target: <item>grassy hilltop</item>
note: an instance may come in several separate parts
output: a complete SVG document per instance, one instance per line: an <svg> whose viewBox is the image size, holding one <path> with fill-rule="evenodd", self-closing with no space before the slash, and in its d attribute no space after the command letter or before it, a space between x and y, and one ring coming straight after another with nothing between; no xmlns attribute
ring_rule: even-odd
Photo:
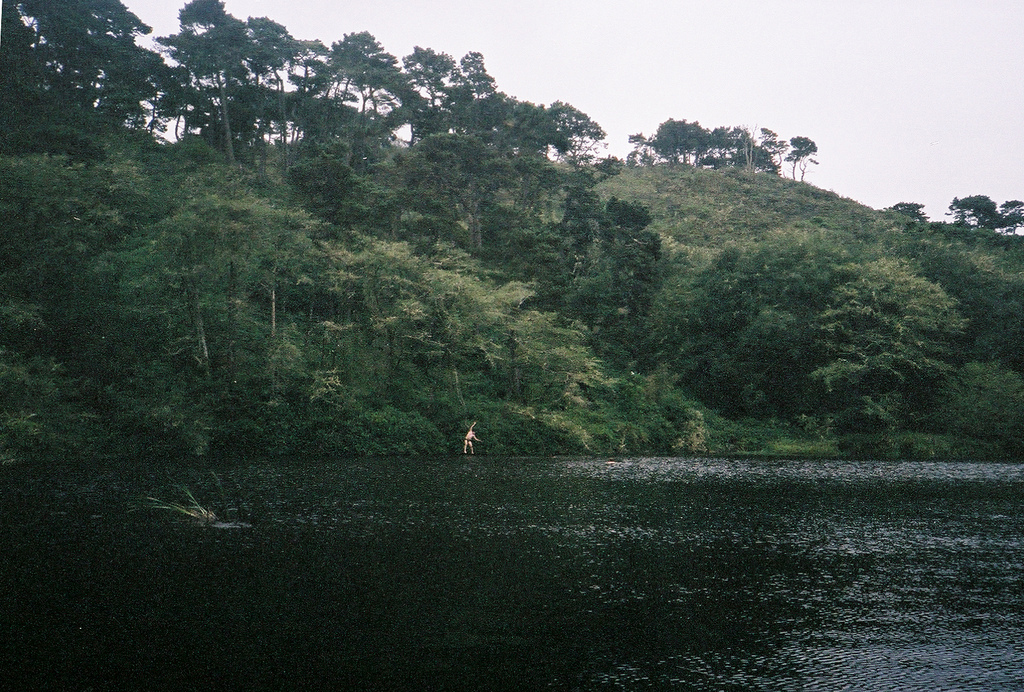
<svg viewBox="0 0 1024 692"><path fill-rule="evenodd" d="M604 194L641 203L650 209L654 218L650 227L665 237L681 244L718 248L726 242L758 238L759 234L789 228L846 230L854 234L875 234L894 225L892 217L831 192L777 175L751 174L741 169L706 170L688 167L655 166L624 169L623 173L601 184L600 189Z"/></svg>

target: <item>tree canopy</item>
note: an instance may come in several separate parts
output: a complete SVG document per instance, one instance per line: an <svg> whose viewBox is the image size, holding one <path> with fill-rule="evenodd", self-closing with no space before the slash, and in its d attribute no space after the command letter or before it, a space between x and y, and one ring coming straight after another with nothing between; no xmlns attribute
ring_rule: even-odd
<svg viewBox="0 0 1024 692"><path fill-rule="evenodd" d="M987 229L1009 234L1014 234L1020 227L1024 226L1024 202L1017 200L1010 200L999 205L989 197L985 195L974 195L962 198L956 197L949 206L949 212L953 217L955 224L966 227Z"/></svg>
<svg viewBox="0 0 1024 692"><path fill-rule="evenodd" d="M794 137L788 143L779 139L778 133L766 128L754 129L742 126L719 127L709 130L701 126L699 122L670 119L660 124L653 137L645 137L642 133L633 135L628 139L635 147L626 160L634 166L651 165L659 163L717 169L730 167L781 174L783 162L791 163L792 178L796 179L798 169L802 181L809 164L818 164L810 157L817 152L817 145L807 137Z"/></svg>

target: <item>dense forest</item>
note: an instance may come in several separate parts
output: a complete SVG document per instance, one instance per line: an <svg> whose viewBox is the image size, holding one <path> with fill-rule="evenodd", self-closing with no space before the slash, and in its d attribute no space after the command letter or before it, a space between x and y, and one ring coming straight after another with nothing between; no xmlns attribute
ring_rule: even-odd
<svg viewBox="0 0 1024 692"><path fill-rule="evenodd" d="M481 454L603 454L961 457L1020 457L1024 444L1018 424L1024 413L1024 246L1015 231L1024 223L1024 203L971 195L951 201L949 222L930 222L913 201L876 211L803 182L818 152L812 139L669 119L652 136L634 135L627 160L599 156L606 133L591 118L566 102L536 105L501 93L477 52L459 58L421 47L399 60L365 32L347 33L332 45L297 39L270 18L233 18L219 0L193 0L180 10L180 31L143 48L149 29L117 0L3 0L0 52L0 289L0 457L5 464L32 460L317 455L455 454L474 420Z"/></svg>

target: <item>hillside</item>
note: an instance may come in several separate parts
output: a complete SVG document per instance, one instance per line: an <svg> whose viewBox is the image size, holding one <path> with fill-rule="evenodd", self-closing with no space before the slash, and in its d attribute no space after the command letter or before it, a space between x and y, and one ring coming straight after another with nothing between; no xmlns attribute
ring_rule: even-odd
<svg viewBox="0 0 1024 692"><path fill-rule="evenodd" d="M650 228L663 236L688 245L718 246L729 241L757 238L758 234L786 228L845 230L852 233L870 236L893 226L892 218L832 192L776 175L751 174L740 169L703 170L686 166L626 168L622 174L609 179L598 186L603 194L641 203L650 209L654 218Z"/></svg>
<svg viewBox="0 0 1024 692"><path fill-rule="evenodd" d="M500 455L757 454L819 456L1018 457L1024 454L1024 352L1024 247L1012 230L1023 224L1022 203L975 196L961 200L952 224L926 222L910 204L880 212L780 175L782 160L794 171L817 150L811 139L669 120L624 161L597 158L604 130L570 103L527 103L500 92L476 52L459 59L420 47L400 61L364 31L330 45L297 41L272 21L231 17L220 0L193 0L181 11L181 33L159 39L163 56L135 44L146 28L119 3L94 4L74 15L40 4L5 4L0 62L0 99L0 255L0 458L5 463L53 459L191 458L304 454L320 457L455 454L474 420L478 452Z"/></svg>
<svg viewBox="0 0 1024 692"><path fill-rule="evenodd" d="M39 156L3 157L3 206L11 228L4 247L16 268L5 273L4 452L9 460L55 455L318 453L333 454L427 453L456 447L461 428L476 419L488 453L1016 455L1020 441L1010 420L1024 408L1020 344L1024 287L1013 242L939 224L915 224L775 175L720 171L627 168L596 186L604 202L575 186L553 188L537 213L517 206L497 187L493 211L480 215L481 248L475 248L464 211L415 203L419 212L379 226L373 209L395 204L386 187L409 162L403 151L350 183L373 190L354 221L317 219L295 204L340 199L234 173L196 144L142 146L111 141L106 162L83 166ZM325 184L338 174L321 170Z"/></svg>

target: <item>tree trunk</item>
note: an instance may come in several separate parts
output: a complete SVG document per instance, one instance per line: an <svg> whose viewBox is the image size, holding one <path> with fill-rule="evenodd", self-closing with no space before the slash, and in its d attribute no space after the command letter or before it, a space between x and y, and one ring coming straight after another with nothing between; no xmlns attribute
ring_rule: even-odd
<svg viewBox="0 0 1024 692"><path fill-rule="evenodd" d="M225 81L222 75L218 74L217 81L220 97L221 112L224 125L225 141L225 148L228 164L234 167L235 159L233 149L233 137L230 124L228 107L227 102L227 93Z"/></svg>
<svg viewBox="0 0 1024 692"><path fill-rule="evenodd" d="M508 338L509 358L510 369L509 378L510 398L517 403L523 403L522 378L522 368L518 358L518 344L515 336L515 332L510 330Z"/></svg>
<svg viewBox="0 0 1024 692"><path fill-rule="evenodd" d="M276 335L276 314L277 310L276 287L276 281L274 281L271 286L270 294L271 304L271 334L272 340Z"/></svg>
<svg viewBox="0 0 1024 692"><path fill-rule="evenodd" d="M481 251L483 245L482 238L482 224L480 220L481 201L475 191L471 190L472 200L466 205L468 212L468 225L470 233L470 241L472 246Z"/></svg>
<svg viewBox="0 0 1024 692"><path fill-rule="evenodd" d="M187 283L187 297L195 334L197 350L196 358L201 369L206 374L210 373L210 358L204 323L200 306L199 293L193 280L189 279Z"/></svg>
<svg viewBox="0 0 1024 692"><path fill-rule="evenodd" d="M745 167L748 172L753 173L755 169L754 163L755 143L752 133L746 133L743 145L743 151L745 159Z"/></svg>
<svg viewBox="0 0 1024 692"><path fill-rule="evenodd" d="M236 330L238 301L237 296L237 275L235 263L233 259L229 262L228 273L227 302L227 313L228 317L227 324L227 367L229 371L229 382L234 380Z"/></svg>
<svg viewBox="0 0 1024 692"><path fill-rule="evenodd" d="M288 141L288 130L287 107L286 94L284 86L284 81L278 76L278 88L280 111L281 120L280 125L280 140L281 150L282 170L286 173L289 166Z"/></svg>
<svg viewBox="0 0 1024 692"><path fill-rule="evenodd" d="M466 411L466 406L462 391L461 384L459 378L458 370L453 365L452 369L454 380L455 389L457 398L460 403L462 407L463 411Z"/></svg>

